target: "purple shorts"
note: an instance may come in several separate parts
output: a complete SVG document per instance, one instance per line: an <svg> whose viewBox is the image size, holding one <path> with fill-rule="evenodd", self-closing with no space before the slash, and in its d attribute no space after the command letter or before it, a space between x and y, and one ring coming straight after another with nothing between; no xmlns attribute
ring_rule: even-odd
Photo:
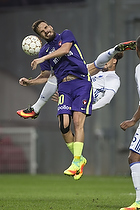
<svg viewBox="0 0 140 210"><path fill-rule="evenodd" d="M92 103L93 99L92 88L92 83L89 81L78 79L60 83L58 87L59 97L58 107L58 111L57 115L63 114L67 114L72 115L74 111L81 112L87 115L87 116L91 115L92 111Z"/></svg>

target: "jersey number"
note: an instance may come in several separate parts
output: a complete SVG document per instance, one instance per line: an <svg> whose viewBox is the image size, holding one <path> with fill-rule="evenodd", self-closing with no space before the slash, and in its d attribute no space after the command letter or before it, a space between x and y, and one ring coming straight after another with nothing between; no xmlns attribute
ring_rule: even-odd
<svg viewBox="0 0 140 210"><path fill-rule="evenodd" d="M63 94L59 96L59 98L58 105L62 105L64 102L64 95Z"/></svg>

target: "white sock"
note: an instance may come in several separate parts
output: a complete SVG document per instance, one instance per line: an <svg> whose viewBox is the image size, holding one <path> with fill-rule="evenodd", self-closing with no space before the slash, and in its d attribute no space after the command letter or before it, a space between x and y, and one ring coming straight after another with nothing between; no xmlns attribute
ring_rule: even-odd
<svg viewBox="0 0 140 210"><path fill-rule="evenodd" d="M133 182L136 192L136 201L140 201L140 162L136 162L130 165L131 173L132 178Z"/></svg>
<svg viewBox="0 0 140 210"><path fill-rule="evenodd" d="M119 52L117 51L115 51L116 45L115 47L108 50L100 54L94 62L95 66L98 68L103 68L106 63L112 58L115 57L113 56Z"/></svg>
<svg viewBox="0 0 140 210"><path fill-rule="evenodd" d="M55 76L51 76L46 83L43 88L39 98L35 104L31 106L34 109L35 113L39 113L40 109L42 108L52 95L56 92L57 88L57 80Z"/></svg>

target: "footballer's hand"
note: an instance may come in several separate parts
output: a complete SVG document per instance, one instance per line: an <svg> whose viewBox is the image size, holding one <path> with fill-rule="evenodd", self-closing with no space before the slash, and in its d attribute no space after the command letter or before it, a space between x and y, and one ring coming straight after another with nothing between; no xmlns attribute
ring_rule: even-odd
<svg viewBox="0 0 140 210"><path fill-rule="evenodd" d="M46 56L39 58L33 60L31 63L32 70L35 70L36 69L38 64L43 63L45 61L44 57Z"/></svg>
<svg viewBox="0 0 140 210"><path fill-rule="evenodd" d="M29 86L30 84L30 80L26 78L22 78L19 80L19 84L23 86Z"/></svg>
<svg viewBox="0 0 140 210"><path fill-rule="evenodd" d="M57 91L56 91L54 95L53 93L53 97L52 95L51 100L58 103L59 97L59 95Z"/></svg>
<svg viewBox="0 0 140 210"><path fill-rule="evenodd" d="M37 61L40 59L34 59L31 63L32 70L35 70L36 69L39 62Z"/></svg>
<svg viewBox="0 0 140 210"><path fill-rule="evenodd" d="M126 129L135 125L135 121L131 119L132 120L127 120L121 123L120 126L122 130L123 128L124 132Z"/></svg>

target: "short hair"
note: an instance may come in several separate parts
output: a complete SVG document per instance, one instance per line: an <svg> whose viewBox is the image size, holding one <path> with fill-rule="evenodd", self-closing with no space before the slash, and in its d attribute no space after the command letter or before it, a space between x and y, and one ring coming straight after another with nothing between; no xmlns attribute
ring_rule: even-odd
<svg viewBox="0 0 140 210"><path fill-rule="evenodd" d="M122 58L123 56L123 52L122 52L115 54L113 58L117 59L118 60Z"/></svg>
<svg viewBox="0 0 140 210"><path fill-rule="evenodd" d="M47 24L48 23L44 20L39 20L35 21L32 25L32 29L35 33L39 34L37 29L39 24L43 22Z"/></svg>
<svg viewBox="0 0 140 210"><path fill-rule="evenodd" d="M140 36L138 36L136 40L137 49L140 51Z"/></svg>
<svg viewBox="0 0 140 210"><path fill-rule="evenodd" d="M124 53L122 52L115 54L113 58L117 60L116 64L117 66L118 60L120 60L122 58Z"/></svg>

